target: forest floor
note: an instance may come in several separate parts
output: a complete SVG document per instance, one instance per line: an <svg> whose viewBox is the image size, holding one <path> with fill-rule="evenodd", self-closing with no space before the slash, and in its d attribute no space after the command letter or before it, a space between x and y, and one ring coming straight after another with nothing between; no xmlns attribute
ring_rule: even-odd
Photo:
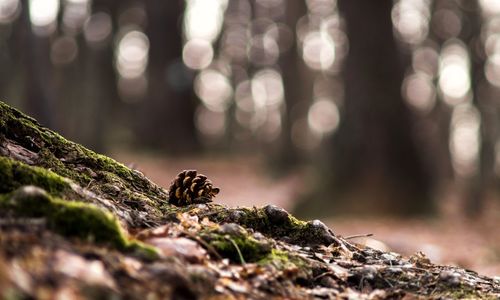
<svg viewBox="0 0 500 300"><path fill-rule="evenodd" d="M490 201L484 215L473 220L461 216L453 206L452 192L442 202L447 203L439 217L425 218L365 217L340 215L324 221L338 234L345 236L361 234L373 234L373 237L352 239L351 241L385 251L393 251L408 256L422 250L433 263L459 266L491 277L500 276L500 240L497 235L500 227L500 202ZM166 188L179 171L185 169L195 169L209 176L217 187L221 188L221 193L215 201L232 207L241 206L262 206L268 204L274 204L289 210L293 209L294 200L304 188L303 183L304 172L296 172L277 179L273 178L265 172L264 163L256 157L224 157L224 159L215 157L175 158L162 157L151 153L113 152L110 156L127 165L142 172L154 182Z"/></svg>

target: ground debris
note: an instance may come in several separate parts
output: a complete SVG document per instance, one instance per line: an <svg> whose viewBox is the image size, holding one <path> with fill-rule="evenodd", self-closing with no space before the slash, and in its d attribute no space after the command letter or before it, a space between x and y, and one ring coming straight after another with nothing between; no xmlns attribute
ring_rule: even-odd
<svg viewBox="0 0 500 300"><path fill-rule="evenodd" d="M68 141L15 110L0 102L0 244L0 298L17 299L339 299L500 299L500 281L457 267L435 265L421 252L409 257L357 245L338 235L319 220L301 221L277 206L231 208L213 203L196 203L179 207L168 204L168 194L142 175L114 161Z"/></svg>

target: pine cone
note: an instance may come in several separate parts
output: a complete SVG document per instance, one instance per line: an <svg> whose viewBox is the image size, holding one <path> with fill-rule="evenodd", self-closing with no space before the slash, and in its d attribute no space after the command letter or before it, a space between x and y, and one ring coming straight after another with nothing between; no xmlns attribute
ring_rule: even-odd
<svg viewBox="0 0 500 300"><path fill-rule="evenodd" d="M183 206L198 203L206 203L211 202L213 197L219 193L220 189L213 186L210 180L205 176L201 174L197 174L197 170L184 170L176 176L169 189L169 203L178 206Z"/></svg>

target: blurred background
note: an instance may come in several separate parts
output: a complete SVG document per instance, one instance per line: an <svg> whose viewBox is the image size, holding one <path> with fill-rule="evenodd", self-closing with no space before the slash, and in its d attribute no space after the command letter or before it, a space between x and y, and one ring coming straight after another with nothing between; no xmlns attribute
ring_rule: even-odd
<svg viewBox="0 0 500 300"><path fill-rule="evenodd" d="M398 0L394 1L332 0L287 1L283 0L122 0L0 0L0 99L20 109L66 137L139 170L166 188L181 169L194 168L206 174L223 190L217 201L234 206L277 204L305 218L322 218L341 235L375 233L375 238L359 238L352 241L408 254L423 250L434 262L459 264L492 276L500 274L500 49L500 0Z"/></svg>

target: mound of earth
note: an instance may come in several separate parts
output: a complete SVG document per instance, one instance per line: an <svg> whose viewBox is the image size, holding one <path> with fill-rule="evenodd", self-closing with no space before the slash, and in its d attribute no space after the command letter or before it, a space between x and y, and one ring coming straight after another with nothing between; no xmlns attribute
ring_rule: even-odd
<svg viewBox="0 0 500 300"><path fill-rule="evenodd" d="M298 220L283 209L271 205L248 208L230 208L214 203L193 204L179 207L169 204L168 193L137 171L67 140L18 111L0 102L0 297L8 299L143 299L315 299L500 299L500 281L460 268L432 264L421 252L409 257L356 245L337 235L319 220L307 221Z"/></svg>

